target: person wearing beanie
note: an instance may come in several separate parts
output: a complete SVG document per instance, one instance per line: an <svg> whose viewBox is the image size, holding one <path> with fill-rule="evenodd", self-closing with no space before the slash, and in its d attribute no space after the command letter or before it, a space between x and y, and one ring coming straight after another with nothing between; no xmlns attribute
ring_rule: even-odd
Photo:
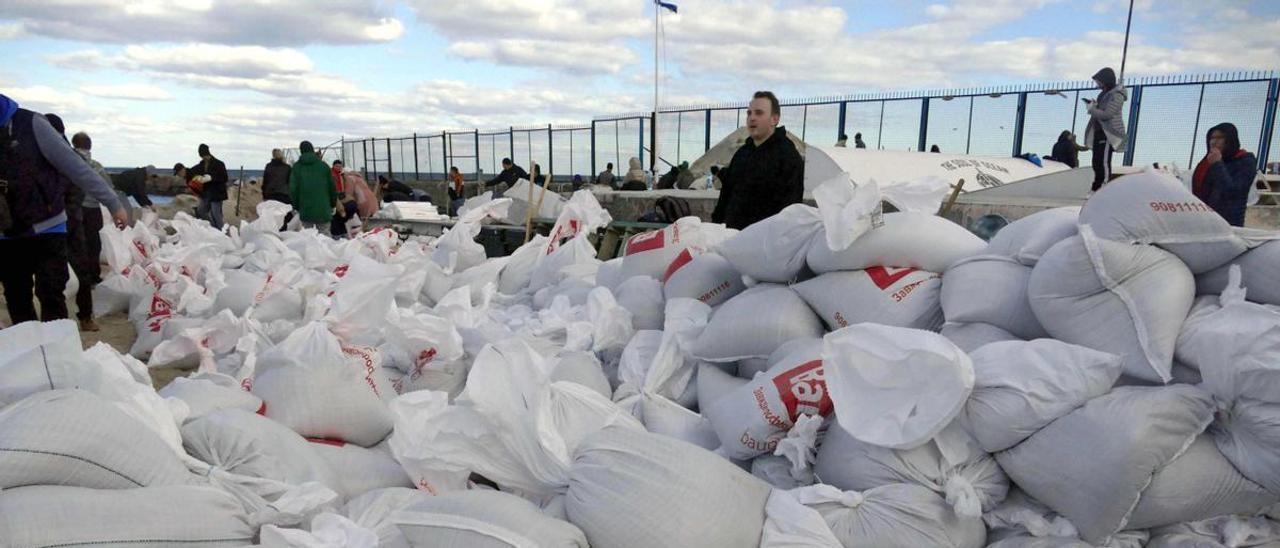
<svg viewBox="0 0 1280 548"><path fill-rule="evenodd" d="M199 144L198 151L201 161L187 169L188 179L201 176L208 175L211 179L204 183L201 189L199 205L197 207L197 217L207 220L216 229L221 229L223 225L223 213L222 204L227 198L228 174L224 163L212 155L207 144Z"/></svg>
<svg viewBox="0 0 1280 548"><path fill-rule="evenodd" d="M1123 116L1123 109L1128 93L1118 82L1114 69L1107 67L1099 70L1092 78L1101 90L1096 99L1082 98L1090 118L1085 133L1085 145L1092 150L1092 166L1095 173L1091 191L1097 191L1109 181L1111 175L1112 157L1115 152L1125 152L1127 142L1126 131Z"/></svg>
<svg viewBox="0 0 1280 548"><path fill-rule="evenodd" d="M289 175L289 189L291 201L304 227L315 228L323 233L328 230L329 224L339 206L338 197L330 167L316 155L313 144L308 141L302 141L299 146L300 156L293 165Z"/></svg>
<svg viewBox="0 0 1280 548"><path fill-rule="evenodd" d="M1207 153L1194 170L1192 180L1192 192L1233 226L1243 226L1250 188L1256 179L1257 159L1253 154L1241 148L1237 127L1230 123L1222 123L1211 128L1206 136Z"/></svg>

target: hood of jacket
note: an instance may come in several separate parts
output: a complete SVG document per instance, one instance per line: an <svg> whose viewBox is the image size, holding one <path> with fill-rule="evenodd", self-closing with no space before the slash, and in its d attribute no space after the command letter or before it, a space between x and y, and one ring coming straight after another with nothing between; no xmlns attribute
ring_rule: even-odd
<svg viewBox="0 0 1280 548"><path fill-rule="evenodd" d="M312 152L305 152L300 154L299 159L294 163L297 164L304 165L323 164L322 160Z"/></svg>
<svg viewBox="0 0 1280 548"><path fill-rule="evenodd" d="M1220 131L1225 135L1226 143L1223 150L1221 151L1223 159L1228 161L1235 158L1237 154L1241 149L1237 128L1231 123L1221 123L1211 128L1206 134L1206 151L1209 147L1208 144L1211 136L1214 131Z"/></svg>

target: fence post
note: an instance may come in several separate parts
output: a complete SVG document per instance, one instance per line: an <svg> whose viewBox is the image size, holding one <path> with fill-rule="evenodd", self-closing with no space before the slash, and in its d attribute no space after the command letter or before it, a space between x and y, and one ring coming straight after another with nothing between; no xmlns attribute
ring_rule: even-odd
<svg viewBox="0 0 1280 548"><path fill-rule="evenodd" d="M1259 149L1259 169L1265 171L1269 159L1271 146L1277 120L1278 95L1280 95L1280 79L1272 78L1269 84L1269 89L1264 110L1264 117L1261 130L1262 134Z"/></svg>
<svg viewBox="0 0 1280 548"><path fill-rule="evenodd" d="M362 175L367 181L369 177L368 170L368 149L367 145L368 143L367 139L362 139L361 142L363 159L362 160Z"/></svg>
<svg viewBox="0 0 1280 548"><path fill-rule="evenodd" d="M474 143L475 165L475 170L478 178L481 171L479 163L480 159L480 135L477 128L474 132ZM448 173L449 169L446 169L446 173Z"/></svg>
<svg viewBox="0 0 1280 548"><path fill-rule="evenodd" d="M546 173L554 174L554 146L552 124L547 124L548 138L548 164ZM546 184L552 182L548 180Z"/></svg>
<svg viewBox="0 0 1280 548"><path fill-rule="evenodd" d="M441 132L442 139L442 145L441 150L443 159L442 172L446 174L449 172L450 167L451 147L451 143L447 132L443 131ZM429 180L432 174L428 173L428 178Z"/></svg>
<svg viewBox="0 0 1280 548"><path fill-rule="evenodd" d="M644 152L644 134L645 118L641 117L639 120L638 145L639 159L643 168L645 159Z"/></svg>
<svg viewBox="0 0 1280 548"><path fill-rule="evenodd" d="M1123 165L1132 167L1138 130L1139 118L1141 103L1141 99L1143 88L1142 86L1135 86L1132 105L1128 123L1126 148L1124 155Z"/></svg>
<svg viewBox="0 0 1280 548"><path fill-rule="evenodd" d="M710 108L705 111L704 140L705 145L704 149L704 153L710 150L711 142L711 134L712 112Z"/></svg>
<svg viewBox="0 0 1280 548"><path fill-rule="evenodd" d="M1199 125L1202 112L1203 102L1206 85L1202 82L1197 106L1197 110L1192 135L1192 145L1187 165L1188 169L1194 169L1192 162L1194 161L1195 145L1195 141L1199 133Z"/></svg>
<svg viewBox="0 0 1280 548"><path fill-rule="evenodd" d="M970 95L970 103L967 123L966 140L966 146L965 153L966 155L971 154L972 121L975 102L975 97Z"/></svg>
<svg viewBox="0 0 1280 548"><path fill-rule="evenodd" d="M923 152L927 150L926 147L929 112L929 97L922 98L922 104L918 143L918 151Z"/></svg>
<svg viewBox="0 0 1280 548"><path fill-rule="evenodd" d="M415 181L420 180L419 160L417 142L417 136L416 131L413 135L413 147L414 169Z"/></svg>
<svg viewBox="0 0 1280 548"><path fill-rule="evenodd" d="M650 126L650 171L656 175L658 157L657 138L656 132L658 111L657 113L656 108L652 115L652 118Z"/></svg>
<svg viewBox="0 0 1280 548"><path fill-rule="evenodd" d="M1018 103L1015 118L1013 150L1013 156L1022 156L1023 150L1026 111L1028 95L1026 91L1018 94Z"/></svg>
<svg viewBox="0 0 1280 548"><path fill-rule="evenodd" d="M388 165L388 178L395 179L394 164L392 159L391 148L391 139L387 137L386 142L387 157Z"/></svg>
<svg viewBox="0 0 1280 548"><path fill-rule="evenodd" d="M590 142L589 146L590 154L590 171L589 175L593 182L595 176L598 172L596 162L596 121L592 120L590 128Z"/></svg>
<svg viewBox="0 0 1280 548"><path fill-rule="evenodd" d="M846 128L847 102L841 101L839 104L838 119L838 123L836 139L839 140L840 136L845 134Z"/></svg>

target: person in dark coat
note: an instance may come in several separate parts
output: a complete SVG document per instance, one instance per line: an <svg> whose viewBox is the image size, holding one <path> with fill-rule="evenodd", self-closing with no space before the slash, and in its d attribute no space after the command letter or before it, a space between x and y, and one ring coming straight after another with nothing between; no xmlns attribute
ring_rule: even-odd
<svg viewBox="0 0 1280 548"><path fill-rule="evenodd" d="M416 201L414 195L413 189L404 183L384 175L379 175L379 185L381 192L383 202L408 201Z"/></svg>
<svg viewBox="0 0 1280 548"><path fill-rule="evenodd" d="M1075 136L1070 130L1064 130L1060 135L1052 150L1052 156L1050 159L1063 163L1073 168L1079 167L1078 151L1088 150L1088 147L1081 146L1076 143Z"/></svg>
<svg viewBox="0 0 1280 548"><path fill-rule="evenodd" d="M207 144L199 144L198 151L201 161L188 169L187 179L200 176L208 175L211 179L203 184L197 209L197 217L208 220L215 229L221 229L223 225L223 215L222 204L227 198L228 174L224 163L212 155Z"/></svg>
<svg viewBox="0 0 1280 548"><path fill-rule="evenodd" d="M529 174L522 167L515 165L510 158L503 158L501 164L503 167L502 171L495 177L485 182L485 188L494 187L498 187L495 191L495 197L500 196L503 191L515 185L518 180L523 179L529 180ZM503 184L507 185L502 188Z"/></svg>
<svg viewBox="0 0 1280 548"><path fill-rule="evenodd" d="M265 200L272 200L286 204L291 204L289 181L291 170L291 166L284 161L283 151L279 149L272 149L272 160L264 167L262 185L263 196Z"/></svg>
<svg viewBox="0 0 1280 548"><path fill-rule="evenodd" d="M1124 152L1127 145L1127 136L1123 118L1123 106L1127 98L1127 91L1118 84L1117 78L1113 69L1106 67L1094 74L1093 79L1101 90L1095 100L1082 98L1090 118L1085 133L1085 145L1092 149L1092 164L1095 176L1091 191L1096 191L1109 181L1111 174L1112 157L1115 152Z"/></svg>
<svg viewBox="0 0 1280 548"><path fill-rule="evenodd" d="M722 185L719 198L712 216L713 222L723 222L727 227L741 229L777 213L790 204L799 203L803 200L804 160L787 134L785 128L778 125L780 120L780 105L775 95L766 90L754 94L747 113L748 139L735 153L730 163L718 172Z"/></svg>
<svg viewBox="0 0 1280 548"><path fill-rule="evenodd" d="M862 138L862 133L856 133L854 137L855 144L855 148L862 149L867 148L865 143Z"/></svg>
<svg viewBox="0 0 1280 548"><path fill-rule="evenodd" d="M135 200L141 207L152 208L154 204L149 198L147 184L149 180L157 178L159 174L154 166L147 166L127 170L110 177L114 187Z"/></svg>
<svg viewBox="0 0 1280 548"><path fill-rule="evenodd" d="M1237 129L1232 123L1223 123L1211 128L1206 136L1208 152L1193 171L1193 193L1234 226L1243 226L1250 187L1256 180L1257 160L1253 154L1241 149Z"/></svg>

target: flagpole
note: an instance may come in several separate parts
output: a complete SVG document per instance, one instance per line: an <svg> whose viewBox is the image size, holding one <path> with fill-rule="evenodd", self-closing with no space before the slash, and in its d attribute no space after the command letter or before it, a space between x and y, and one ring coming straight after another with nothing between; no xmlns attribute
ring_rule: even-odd
<svg viewBox="0 0 1280 548"><path fill-rule="evenodd" d="M654 1L653 7L655 12L654 39L654 99L653 118L652 122L653 128L653 141L651 144L651 171L655 181L655 187L658 167L658 149L657 128L659 96L659 20L663 7Z"/></svg>

